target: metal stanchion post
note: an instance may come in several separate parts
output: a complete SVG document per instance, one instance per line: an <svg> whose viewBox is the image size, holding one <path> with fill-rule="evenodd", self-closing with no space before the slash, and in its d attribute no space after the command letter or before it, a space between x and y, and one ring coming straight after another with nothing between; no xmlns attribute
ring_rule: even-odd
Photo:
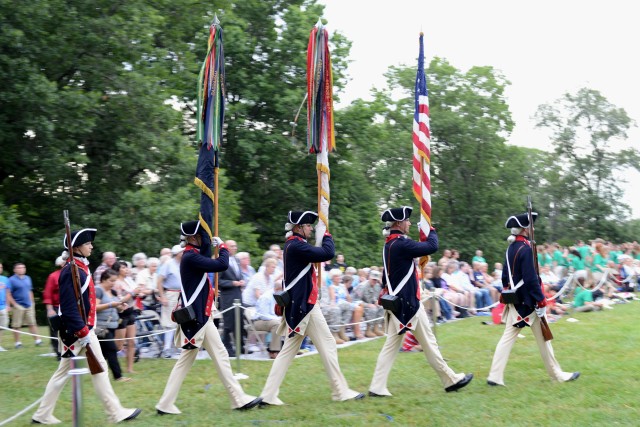
<svg viewBox="0 0 640 427"><path fill-rule="evenodd" d="M233 305L235 312L235 330L234 334L235 338L237 369L235 376L238 379L245 379L249 377L241 373L241 364L242 342L242 335L241 331L242 327L241 312L241 304L240 299L234 299Z"/></svg>
<svg viewBox="0 0 640 427"><path fill-rule="evenodd" d="M73 422L73 427L79 427L84 424L83 419L82 388L82 376L90 372L86 367L80 367L85 364L86 357L82 356L77 356L72 358L71 359L71 369L68 374L71 376L72 382L72 400Z"/></svg>
<svg viewBox="0 0 640 427"><path fill-rule="evenodd" d="M431 306L432 314L433 326L433 331L434 337L437 336L436 330L437 322L437 306L438 302L436 297L435 290L432 294L430 291L431 299Z"/></svg>

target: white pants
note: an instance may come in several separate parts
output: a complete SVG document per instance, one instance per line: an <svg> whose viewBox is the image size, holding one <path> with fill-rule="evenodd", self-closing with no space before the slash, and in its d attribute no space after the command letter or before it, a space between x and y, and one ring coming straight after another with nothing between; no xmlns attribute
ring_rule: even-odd
<svg viewBox="0 0 640 427"><path fill-rule="evenodd" d="M438 375L442 383L445 388L455 384L464 379L465 375L463 373L457 374L450 368L444 360L439 350L436 339L429 325L427 316L421 303L417 313L417 324L413 334L416 338L422 347L426 358L428 362ZM394 362L405 337L405 335L392 334L394 335L388 335L385 343L378 357L376 366L369 391L379 395L388 396L392 395L387 388L387 381Z"/></svg>
<svg viewBox="0 0 640 427"><path fill-rule="evenodd" d="M117 423L132 415L135 409L124 408L115 394L108 377L108 366L103 356L99 342L93 330L90 331L90 347L104 371L91 377L95 391L102 402L111 422ZM62 358L56 371L48 382L43 398L38 409L31 419L44 424L57 424L61 422L53 414L57 400L69 377L68 373L71 369L71 358ZM83 348L78 355L84 354L87 351Z"/></svg>
<svg viewBox="0 0 640 427"><path fill-rule="evenodd" d="M517 339L518 334L521 332L521 328L517 328L508 323L504 332L496 348L488 378L488 380L500 385L504 385L504 373L512 347ZM549 376L553 379L561 382L569 380L573 373L563 372L559 364L555 358L552 346L550 341L545 341L541 329L541 323L539 318L534 314L535 318L530 327L538 345L542 359Z"/></svg>
<svg viewBox="0 0 640 427"><path fill-rule="evenodd" d="M228 354L222 342L218 331L211 317L204 327L205 329L203 347L206 349L212 360L222 383L229 394L232 408L239 408L255 399L255 397L245 394L239 382L234 378ZM182 412L174 405L184 379L190 370L198 354L199 348L187 350L183 349L169 377L163 394L155 408L167 413L175 414L179 414Z"/></svg>
<svg viewBox="0 0 640 427"><path fill-rule="evenodd" d="M321 358L332 388L332 399L336 401L342 401L355 398L359 393L350 389L346 380L341 371L339 366L336 342L330 332L329 328L318 304L316 304L308 315L309 321L305 332L312 340ZM291 337L286 337L283 347L274 362L261 395L264 402L274 405L280 405L284 404L278 397L280 387L289 366L297 354L304 337L298 333Z"/></svg>

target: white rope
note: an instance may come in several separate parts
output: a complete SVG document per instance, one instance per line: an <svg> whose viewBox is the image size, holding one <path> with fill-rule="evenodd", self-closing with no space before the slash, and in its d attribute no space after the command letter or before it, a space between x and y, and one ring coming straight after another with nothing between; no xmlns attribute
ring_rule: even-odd
<svg viewBox="0 0 640 427"><path fill-rule="evenodd" d="M40 338L49 339L49 338L54 339L59 339L57 337L53 337L25 332L20 330L16 330L1 326L0 325L0 329L10 331L21 334Z"/></svg>
<svg viewBox="0 0 640 427"><path fill-rule="evenodd" d="M11 417L0 422L0 426L6 425L7 424L13 421L31 409L42 401L43 397L42 397L37 400L22 410Z"/></svg>
<svg viewBox="0 0 640 427"><path fill-rule="evenodd" d="M441 299L446 301L450 304L458 308L464 309L467 310L478 310L482 311L493 308L499 304L499 301L492 304L488 306L477 308L472 308L458 305L452 302L443 296L436 295L436 298Z"/></svg>
<svg viewBox="0 0 640 427"><path fill-rule="evenodd" d="M365 323L365 324L368 323L379 321L384 319L384 317L383 317L374 318L374 319L359 321L361 322L350 323L338 325L327 325L330 327L343 327L348 326L359 325Z"/></svg>

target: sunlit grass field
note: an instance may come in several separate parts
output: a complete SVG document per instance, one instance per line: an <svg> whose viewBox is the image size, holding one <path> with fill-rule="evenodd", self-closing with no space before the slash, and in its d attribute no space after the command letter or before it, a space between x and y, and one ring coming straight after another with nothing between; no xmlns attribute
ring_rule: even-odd
<svg viewBox="0 0 640 427"><path fill-rule="evenodd" d="M219 381L211 360L198 360L183 385L177 403L183 415L159 417L154 410L175 360L143 359L135 365L134 381L113 384L117 394L126 406L143 408L142 414L128 426L234 426L257 425L352 426L414 425L419 426L640 426L640 302L634 301L603 312L573 314L580 322L570 323L564 319L550 325L555 336L553 343L556 356L565 371L580 371L582 375L577 382L553 383L547 376L530 330L524 329L525 338L519 339L511 355L505 378L507 387L488 387L486 381L494 348L503 331L503 326L488 326L480 323L488 318L478 317L438 326L436 332L443 355L456 372L473 372L475 377L471 384L458 393L446 393L422 353L402 353L398 355L388 385L393 397L380 399L366 398L362 401L332 402L327 378L318 355L296 359L290 368L281 389L280 398L288 405L242 412L230 410L228 396ZM50 348L34 346L31 337L23 337L24 349L14 351L12 335L5 331L0 344L10 351L0 353L0 423L41 397L48 379L57 367L55 358L38 356ZM366 393L384 338L339 349L340 364L351 388ZM242 360L241 371L250 377L240 382L248 393L259 396L272 362ZM107 418L93 391L90 380L87 376L84 380L84 419L87 426L106 424ZM67 425L71 424L71 384L64 389L54 414ZM35 408L10 424L28 425Z"/></svg>

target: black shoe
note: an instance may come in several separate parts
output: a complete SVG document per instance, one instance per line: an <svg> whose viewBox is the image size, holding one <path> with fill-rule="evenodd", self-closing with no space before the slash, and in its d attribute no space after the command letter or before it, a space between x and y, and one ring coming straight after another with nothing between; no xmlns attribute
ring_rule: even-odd
<svg viewBox="0 0 640 427"><path fill-rule="evenodd" d="M365 394L364 393L360 393L351 399L348 400L361 400L365 398Z"/></svg>
<svg viewBox="0 0 640 427"><path fill-rule="evenodd" d="M261 400L259 404L259 408L267 408L265 407L274 406L271 404Z"/></svg>
<svg viewBox="0 0 640 427"><path fill-rule="evenodd" d="M241 407L235 409L238 410L242 410L240 411L247 410L248 410L256 406L261 404L262 400L262 397L258 397Z"/></svg>
<svg viewBox="0 0 640 427"><path fill-rule="evenodd" d="M166 415L171 415L170 413L162 411L163 410L157 409L157 415L161 416Z"/></svg>
<svg viewBox="0 0 640 427"><path fill-rule="evenodd" d="M487 384L490 386L503 386L503 385L496 383L490 380L487 380Z"/></svg>
<svg viewBox="0 0 640 427"><path fill-rule="evenodd" d="M568 381L573 381L578 379L580 375L580 372L574 372Z"/></svg>
<svg viewBox="0 0 640 427"><path fill-rule="evenodd" d="M368 394L370 397L376 397L378 398L387 397L389 396L383 395L382 395L375 393L371 391L369 391Z"/></svg>
<svg viewBox="0 0 640 427"><path fill-rule="evenodd" d="M34 419L32 419L31 422L31 424L42 424L42 423Z"/></svg>
<svg viewBox="0 0 640 427"><path fill-rule="evenodd" d="M143 410L139 408L136 408L134 412L129 416L122 421L127 421L135 419L141 412Z"/></svg>
<svg viewBox="0 0 640 427"><path fill-rule="evenodd" d="M457 383L446 388L445 389L446 392L451 392L456 391L466 386L466 385L470 383L473 378L473 374L467 374L462 380Z"/></svg>

